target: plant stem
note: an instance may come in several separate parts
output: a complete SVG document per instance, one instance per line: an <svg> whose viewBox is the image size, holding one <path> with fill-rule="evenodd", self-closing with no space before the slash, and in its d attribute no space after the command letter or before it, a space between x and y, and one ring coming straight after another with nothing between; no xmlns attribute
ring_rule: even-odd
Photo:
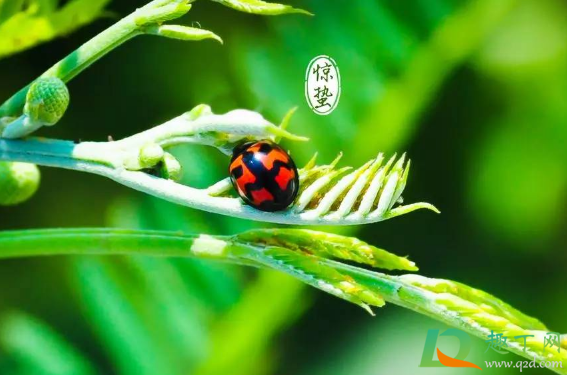
<svg viewBox="0 0 567 375"><path fill-rule="evenodd" d="M113 180L123 185L174 203L210 212L253 220L290 224L316 225L314 224L349 225L380 221L408 213L421 208L428 208L436 211L435 207L426 203L417 203L396 207L381 216L367 218L362 216L352 220L328 220L324 217L307 217L287 211L281 212L263 212L242 203L239 199L211 196L206 189L198 189L148 174L142 171L124 169L124 155L148 140L164 139L155 136L161 134L159 129L155 128L134 136L116 142L84 142L77 145L70 141L36 138L17 140L0 139L0 161L17 161L96 174ZM175 136L168 140L175 140L179 138ZM187 142L191 137L185 137ZM178 122L172 122L173 126Z"/></svg>
<svg viewBox="0 0 567 375"><path fill-rule="evenodd" d="M342 263L295 251L294 255L310 263L315 262L321 267L332 269L362 286L378 293L384 300L440 321L486 340L492 332L502 333L508 337L507 350L530 359L567 362L566 353L543 348L543 339L548 329L537 320L527 316L485 292L449 280L431 279L416 275L393 276L348 265ZM321 282L327 281L322 274L312 274L309 267L304 269L299 263L276 260L270 255L271 247L262 246L262 233L258 236L257 241L241 241L239 237L198 235L190 235L172 232L113 229L50 229L44 230L10 231L0 232L0 259L33 256L56 255L115 255L122 254L179 257L191 256L225 261L236 264L275 269L289 274L311 285L333 294L331 290L322 287ZM522 339L515 339L516 335L534 335L533 339L527 340L525 351ZM561 374L566 374L567 368L554 368L550 369Z"/></svg>
<svg viewBox="0 0 567 375"><path fill-rule="evenodd" d="M260 211L244 205L238 200L230 198L212 197L204 190L194 188L156 177L140 171L130 171L123 168L110 166L103 162L90 160L91 156L98 154L98 158L110 155L105 153L105 143L83 143L78 146L86 146L77 152L74 142L55 140L29 139L24 141L0 139L0 160L25 162L45 166L61 168L101 175L133 189L155 196L168 201L186 206L221 214L259 220L270 221L270 216L275 216L272 221L277 220L278 216ZM112 163L112 159L108 159L108 163Z"/></svg>
<svg viewBox="0 0 567 375"><path fill-rule="evenodd" d="M120 254L183 257L189 256L210 257L213 253L195 251L191 249L199 239L198 235L179 234L171 232L115 229L93 229L56 229L13 231L0 232L0 259L6 258L53 255L115 255ZM212 244L216 241L226 243L227 237L216 237L202 236L200 241L207 239Z"/></svg>
<svg viewBox="0 0 567 375"><path fill-rule="evenodd" d="M189 4L185 8L180 7L184 3L173 0L155 0L132 13L96 36L47 70L39 77L57 77L66 83L99 59L123 43L136 36L144 33L144 27L149 24L181 16L188 10ZM0 118L6 116L15 117L20 115L26 100L26 95L31 83L15 93L15 94L0 106Z"/></svg>

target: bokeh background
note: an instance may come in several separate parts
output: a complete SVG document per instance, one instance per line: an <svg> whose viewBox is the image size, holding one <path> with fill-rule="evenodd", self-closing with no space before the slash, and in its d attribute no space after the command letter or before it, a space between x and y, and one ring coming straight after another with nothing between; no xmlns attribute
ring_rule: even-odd
<svg viewBox="0 0 567 375"><path fill-rule="evenodd" d="M300 166L317 150L323 163L329 161L340 151L344 151L343 165L359 165L379 153L409 152L413 169L404 195L407 201L429 201L441 209L442 215L422 211L381 223L339 230L416 261L423 275L460 281L492 293L561 332L567 332L567 230L567 3L561 0L300 0L291 3L314 12L314 18L300 15L265 17L239 13L211 1L199 1L182 22L216 31L225 41L224 46L211 41L190 43L140 36L110 54L69 83L72 105L58 126L42 130L41 135L68 139L105 140L110 135L117 139L146 129L205 102L218 113L241 107L258 111L276 124L292 106L299 106L289 129L312 138L309 143L285 143ZM418 368L428 328L445 328L442 324L392 305L376 310L376 317L278 273L190 259L160 259L140 257L55 257L1 261L0 266L0 374L9 374L283 374L403 374L464 373L471 370ZM0 209L0 229L100 226L179 230L196 233L228 234L260 225L180 207L128 189L104 178L75 172L42 168L42 185L35 197L23 205ZM138 0L111 1L99 19L66 36L0 60L0 98L6 98L84 42L145 2ZM328 54L336 60L342 76L342 95L337 109L328 117L312 114L304 98L303 78L309 60L320 54ZM176 150L185 167L184 182L203 187L226 176L227 158L213 150L186 147ZM521 360L512 354L485 353L486 343L473 337L474 347L467 360ZM440 340L448 355L456 355L456 345L447 338ZM542 370L523 370L527 374L546 373ZM517 373L516 368L498 373Z"/></svg>

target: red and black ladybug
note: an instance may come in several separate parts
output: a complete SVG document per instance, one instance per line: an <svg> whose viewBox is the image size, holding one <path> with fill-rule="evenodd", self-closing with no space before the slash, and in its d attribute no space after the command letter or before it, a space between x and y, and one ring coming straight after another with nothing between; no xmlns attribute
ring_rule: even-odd
<svg viewBox="0 0 567 375"><path fill-rule="evenodd" d="M234 149L229 169L232 184L239 195L246 203L262 211L276 211L285 209L294 201L299 189L299 180L297 168L288 153L276 144L267 140L243 143Z"/></svg>

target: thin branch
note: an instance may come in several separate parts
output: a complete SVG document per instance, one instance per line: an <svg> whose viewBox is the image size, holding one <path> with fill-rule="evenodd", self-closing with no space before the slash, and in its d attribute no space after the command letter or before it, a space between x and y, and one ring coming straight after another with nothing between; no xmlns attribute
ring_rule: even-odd
<svg viewBox="0 0 567 375"><path fill-rule="evenodd" d="M548 330L541 322L518 311L490 294L453 281L427 278L419 275L409 275L394 276L367 270L324 258L330 254L340 258L342 253L352 260L352 254L378 257L389 264L397 264L400 269L413 268L413 263L404 263L404 259L383 251L357 240L346 237L310 231L297 230L273 231L257 230L234 236L189 235L169 232L110 229L59 229L0 232L0 258L48 255L88 255L137 254L157 256L209 258L242 265L270 268L284 272L312 286L366 308L367 305L382 306L386 301L414 311L463 330L486 340L492 332L501 333L508 337L508 345L503 348L531 360L535 358L539 361L558 361L567 364L567 347L562 343L561 351L556 348L544 348L544 338ZM567 367L550 369L561 374L567 374ZM515 338L524 335L534 335L526 339L526 350L522 338ZM344 253L345 245L350 248L351 254Z"/></svg>
<svg viewBox="0 0 567 375"><path fill-rule="evenodd" d="M222 152L230 155L235 145L247 140L281 137L292 140L307 140L269 122L258 113L246 110L235 110L219 115L213 113L208 106L200 105L194 109L161 125L124 139L110 142L85 142L78 144L68 141L32 138L21 140L0 139L0 160L27 162L45 166L69 169L101 175L129 187L177 204L229 216L267 222L307 225L351 225L378 222L424 208L438 212L434 206L423 202L397 207L408 177L409 162L404 165L405 157L392 157L386 164L382 155L342 178L341 174L350 168L344 168L334 171L338 159L329 165L315 166L313 160L300 170L300 192L296 201L284 211L274 212L262 212L245 204L241 199L231 196L232 188L229 182L224 180L206 189L198 189L147 173L154 167L158 168L163 161L164 150L157 157L144 155L144 149L153 144L151 155L160 150L188 143L215 147Z"/></svg>
<svg viewBox="0 0 567 375"><path fill-rule="evenodd" d="M180 17L190 10L192 1L186 0L154 0L129 15L99 34L90 40L46 71L39 77L57 77L66 83L99 59L120 45L138 35L144 34L147 27ZM20 90L0 106L0 117L16 117L20 115L25 103L26 97L30 84Z"/></svg>

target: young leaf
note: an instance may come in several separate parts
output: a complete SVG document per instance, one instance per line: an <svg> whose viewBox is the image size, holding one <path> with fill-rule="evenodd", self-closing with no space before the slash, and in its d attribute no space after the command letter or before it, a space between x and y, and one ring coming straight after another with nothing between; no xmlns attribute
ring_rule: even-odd
<svg viewBox="0 0 567 375"><path fill-rule="evenodd" d="M226 6L242 12L264 15L277 15L298 13L301 14L312 15L311 13L305 10L291 7L291 6L275 3L270 3L259 0L212 0Z"/></svg>
<svg viewBox="0 0 567 375"><path fill-rule="evenodd" d="M253 245L273 246L282 247L307 254L352 261L378 268L390 270L399 270L414 271L418 269L415 264L407 259L370 245L356 238L343 236L329 233L302 229L255 229L235 236L239 240L246 241Z"/></svg>
<svg viewBox="0 0 567 375"><path fill-rule="evenodd" d="M156 25L146 29L146 34L161 36L173 39L188 41L198 41L206 39L213 39L217 41L222 44L223 42L221 38L217 35L211 31L198 28L179 25Z"/></svg>

